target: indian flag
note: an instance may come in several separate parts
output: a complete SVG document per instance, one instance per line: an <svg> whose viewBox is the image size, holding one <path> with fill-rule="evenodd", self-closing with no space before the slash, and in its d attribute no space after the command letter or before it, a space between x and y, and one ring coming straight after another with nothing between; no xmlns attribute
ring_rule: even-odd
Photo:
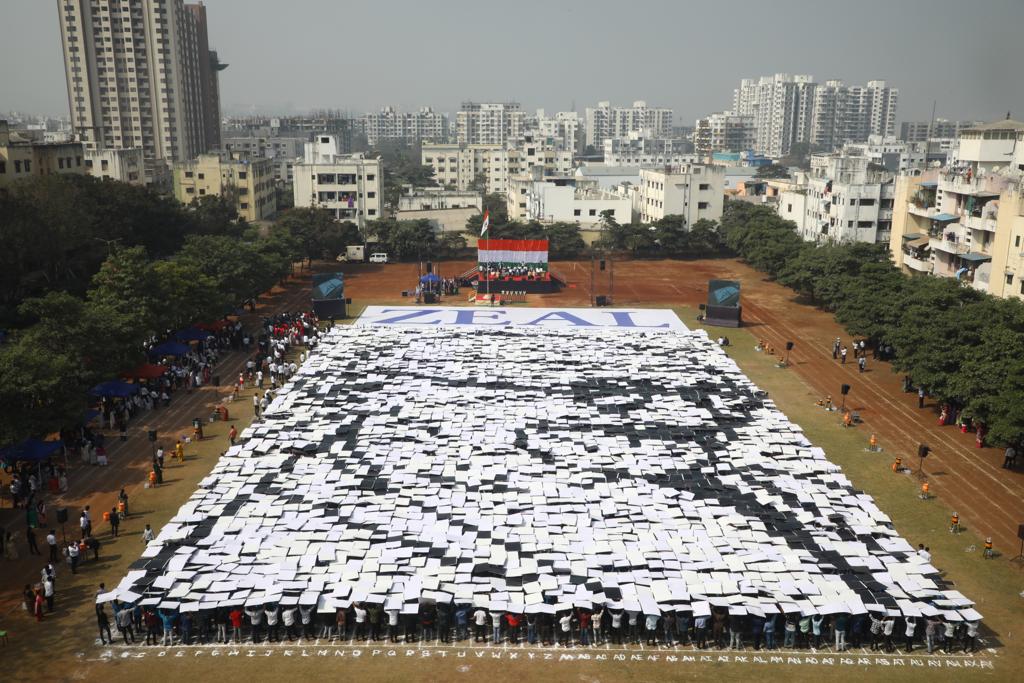
<svg viewBox="0 0 1024 683"><path fill-rule="evenodd" d="M481 238L485 236L489 228L489 210L485 210L484 217L483 216L482 226L480 234Z"/></svg>

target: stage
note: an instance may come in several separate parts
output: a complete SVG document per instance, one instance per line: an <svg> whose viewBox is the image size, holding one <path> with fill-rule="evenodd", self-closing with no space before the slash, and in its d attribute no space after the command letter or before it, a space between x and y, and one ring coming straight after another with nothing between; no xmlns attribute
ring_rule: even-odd
<svg viewBox="0 0 1024 683"><path fill-rule="evenodd" d="M488 282L477 279L478 293L484 293L488 291L493 293L516 292L524 292L530 294L547 294L559 292L562 285L554 276L546 280L537 280L495 279Z"/></svg>

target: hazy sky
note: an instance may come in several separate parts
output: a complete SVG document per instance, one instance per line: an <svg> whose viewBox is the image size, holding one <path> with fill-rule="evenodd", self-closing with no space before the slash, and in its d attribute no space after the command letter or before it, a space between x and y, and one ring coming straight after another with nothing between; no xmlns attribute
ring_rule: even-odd
<svg viewBox="0 0 1024 683"><path fill-rule="evenodd" d="M330 107L359 113L390 104L405 109L429 104L439 111L455 111L462 100L494 101L517 100L527 109L567 110L575 103L578 112L602 99L623 105L642 98L650 105L674 107L677 123L691 124L701 114L728 108L739 79L781 72L812 74L819 82L836 77L852 84L883 78L900 89L898 120L928 119L935 98L939 117L994 119L1012 110L1015 118L1024 119L1024 0L814 0L732 0L728 2L649 0L545 0L394 0L354 2L343 0L207 0L211 45L230 66L221 75L222 106L227 113L300 111ZM68 114L56 0L1 0L5 27L0 45L0 110Z"/></svg>

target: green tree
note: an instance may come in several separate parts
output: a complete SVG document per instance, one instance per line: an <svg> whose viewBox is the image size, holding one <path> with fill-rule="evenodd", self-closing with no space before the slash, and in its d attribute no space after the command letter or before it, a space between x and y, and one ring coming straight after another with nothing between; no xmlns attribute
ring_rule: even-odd
<svg viewBox="0 0 1024 683"><path fill-rule="evenodd" d="M758 167L756 174L756 178L761 179L786 179L790 178L790 173L786 167L775 163Z"/></svg>

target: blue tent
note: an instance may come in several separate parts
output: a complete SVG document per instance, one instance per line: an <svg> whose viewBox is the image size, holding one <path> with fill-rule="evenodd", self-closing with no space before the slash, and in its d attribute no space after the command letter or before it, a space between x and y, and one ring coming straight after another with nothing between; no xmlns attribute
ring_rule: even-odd
<svg viewBox="0 0 1024 683"><path fill-rule="evenodd" d="M208 331L193 327L187 329L181 330L172 335L173 338L181 342L196 341L203 341L213 335Z"/></svg>
<svg viewBox="0 0 1024 683"><path fill-rule="evenodd" d="M19 444L0 449L0 458L8 462L17 462L21 461L36 462L44 460L60 449L62 445L61 441L44 441L34 438L30 438Z"/></svg>
<svg viewBox="0 0 1024 683"><path fill-rule="evenodd" d="M113 380L96 385L90 390L90 394L97 397L118 398L125 398L138 393L139 389L138 385L117 380Z"/></svg>
<svg viewBox="0 0 1024 683"><path fill-rule="evenodd" d="M152 356L181 356L187 354L189 350L188 345L178 342L166 341L151 348L148 353Z"/></svg>
<svg viewBox="0 0 1024 683"><path fill-rule="evenodd" d="M425 275L420 278L420 283L422 284L439 282L442 279L434 273L430 273Z"/></svg>

